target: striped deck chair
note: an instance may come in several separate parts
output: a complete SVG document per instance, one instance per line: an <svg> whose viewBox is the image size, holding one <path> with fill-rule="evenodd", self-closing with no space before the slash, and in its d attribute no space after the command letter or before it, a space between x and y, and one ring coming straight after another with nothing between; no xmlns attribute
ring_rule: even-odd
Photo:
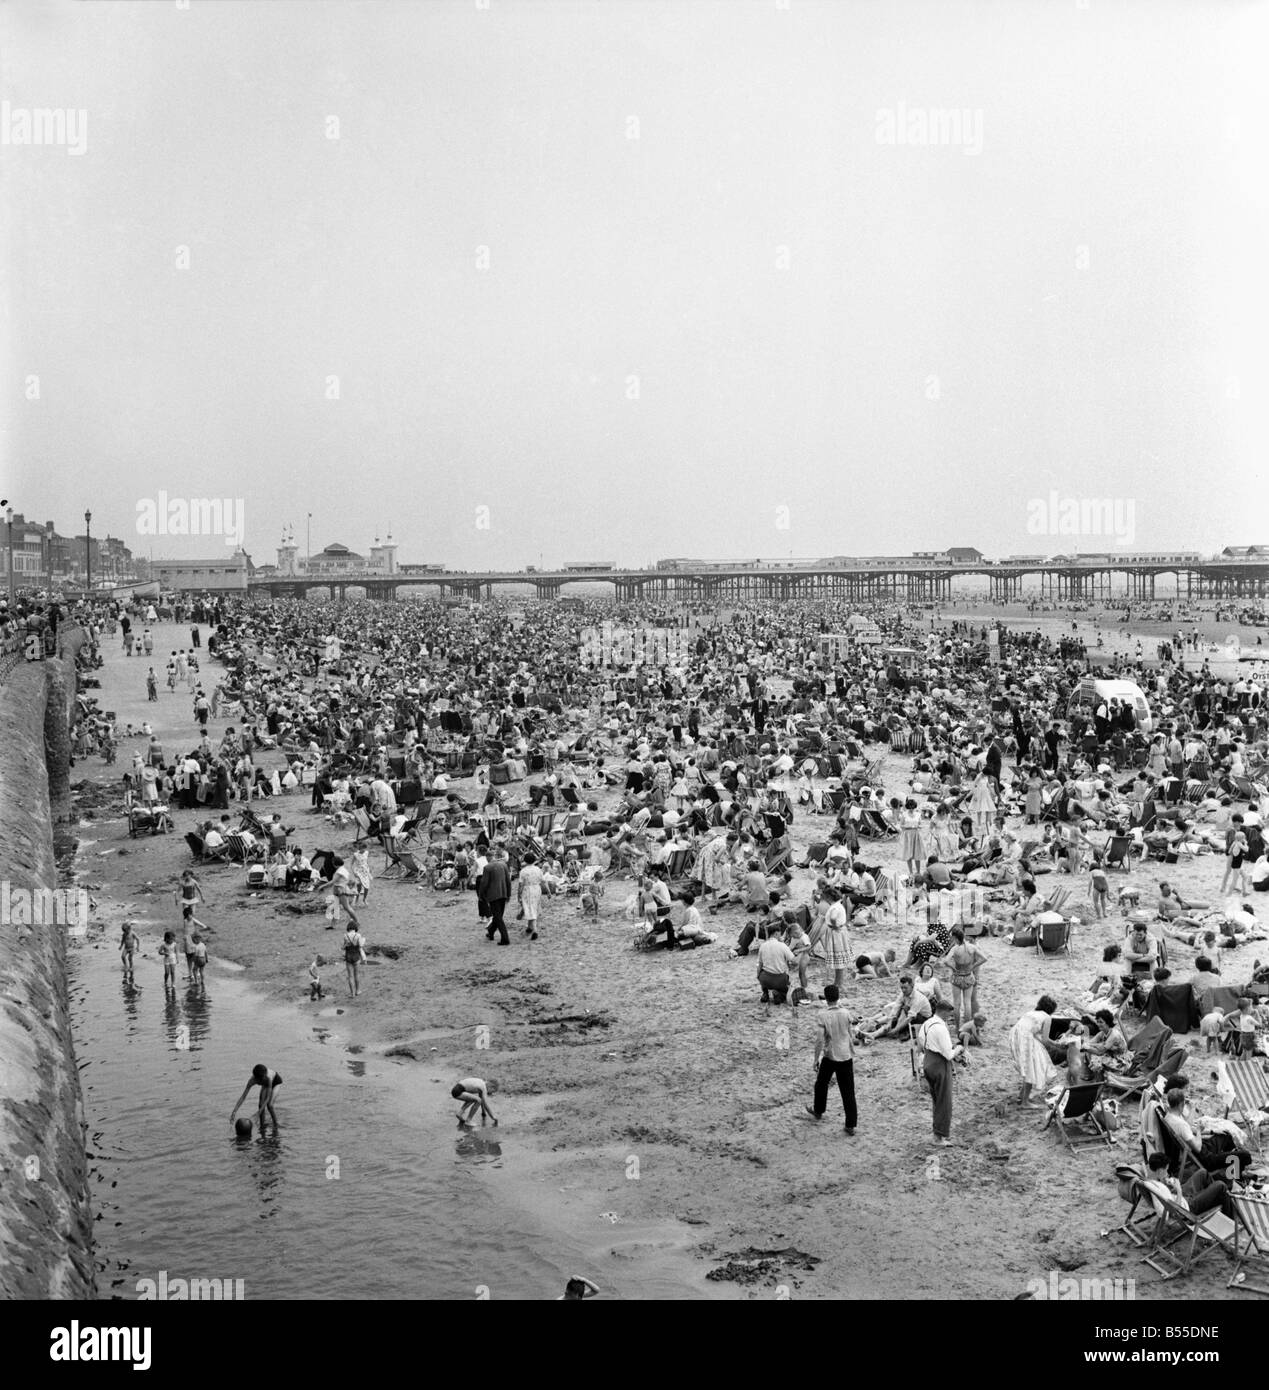
<svg viewBox="0 0 1269 1390"><path fill-rule="evenodd" d="M1235 1214L1235 1268L1228 1283L1228 1287L1269 1297L1269 1245L1269 1198L1233 1193L1231 1199ZM1253 1273L1259 1281L1255 1283L1248 1279L1248 1273ZM1246 1236L1245 1244L1240 1240L1240 1233Z"/></svg>
<svg viewBox="0 0 1269 1390"><path fill-rule="evenodd" d="M1147 1194L1159 1218L1143 1262L1158 1272L1166 1280L1190 1274L1197 1263L1218 1247L1233 1256L1237 1226L1216 1207L1198 1216L1151 1189Z"/></svg>
<svg viewBox="0 0 1269 1390"><path fill-rule="evenodd" d="M1184 799L1187 803L1194 804L1201 802L1208 793L1211 783L1205 779L1192 779L1186 781L1183 793Z"/></svg>
<svg viewBox="0 0 1269 1390"><path fill-rule="evenodd" d="M1249 1131L1258 1150L1263 1153L1264 1149L1259 1130L1260 1126L1264 1121L1263 1112L1269 1112L1269 1079L1264 1070L1264 1063L1258 1058L1229 1059L1225 1064L1227 1074L1234 1089L1235 1101L1226 1111L1226 1118L1235 1107L1239 1111L1243 1124ZM1254 1119L1258 1115L1262 1116L1261 1120Z"/></svg>

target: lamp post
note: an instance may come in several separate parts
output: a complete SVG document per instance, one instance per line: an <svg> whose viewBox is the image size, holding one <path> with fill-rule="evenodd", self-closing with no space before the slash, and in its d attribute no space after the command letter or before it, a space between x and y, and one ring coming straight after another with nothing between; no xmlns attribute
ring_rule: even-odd
<svg viewBox="0 0 1269 1390"><path fill-rule="evenodd" d="M10 615L11 617L15 608L14 587L14 568L12 530L13 509L7 506L8 499L0 499L0 507L6 507L8 571L8 596Z"/></svg>
<svg viewBox="0 0 1269 1390"><path fill-rule="evenodd" d="M87 596L91 600L91 535L90 531L91 511L86 509L84 516L86 527L86 584Z"/></svg>
<svg viewBox="0 0 1269 1390"><path fill-rule="evenodd" d="M307 516L306 541L306 575L311 568L311 523L312 513L308 511Z"/></svg>

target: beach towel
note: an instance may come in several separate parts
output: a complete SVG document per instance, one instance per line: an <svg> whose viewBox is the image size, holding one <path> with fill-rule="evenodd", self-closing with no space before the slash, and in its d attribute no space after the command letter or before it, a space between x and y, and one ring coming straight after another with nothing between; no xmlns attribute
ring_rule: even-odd
<svg viewBox="0 0 1269 1390"><path fill-rule="evenodd" d="M1184 1034L1199 1026L1201 1018L1192 988L1187 984L1156 984L1149 994L1144 1012L1147 1019L1157 1017L1177 1034Z"/></svg>

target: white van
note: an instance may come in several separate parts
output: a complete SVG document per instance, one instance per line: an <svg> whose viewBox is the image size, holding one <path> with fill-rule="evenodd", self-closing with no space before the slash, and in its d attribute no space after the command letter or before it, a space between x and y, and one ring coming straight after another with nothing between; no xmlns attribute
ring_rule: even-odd
<svg viewBox="0 0 1269 1390"><path fill-rule="evenodd" d="M1136 718L1138 731L1148 734L1154 732L1154 720L1145 694L1135 682L1121 679L1096 679L1089 677L1082 680L1072 695L1068 707L1068 718L1081 708L1091 713L1100 702L1108 703L1113 699L1131 704Z"/></svg>

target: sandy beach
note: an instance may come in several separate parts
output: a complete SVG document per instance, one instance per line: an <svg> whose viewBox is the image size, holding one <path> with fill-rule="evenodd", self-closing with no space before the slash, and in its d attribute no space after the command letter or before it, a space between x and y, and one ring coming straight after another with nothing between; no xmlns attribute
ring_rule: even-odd
<svg viewBox="0 0 1269 1390"><path fill-rule="evenodd" d="M882 1042L857 1051L858 1136L843 1138L835 1095L823 1125L808 1123L815 1010L761 1006L753 958L727 959L745 914L731 907L709 921L719 943L690 953L638 953L623 907L633 888L628 877L609 880L598 920L581 916L574 898L546 898L537 943L527 943L513 922L510 948L485 941L473 894L444 893L391 878L377 879L362 918L370 954L362 996L350 1001L321 893L248 892L241 866L204 865L197 870L210 903L199 913L213 928L212 955L243 966L242 977L263 994L308 1015L337 1004L341 1030L356 1046L408 1059L426 1079L428 1103L452 1110L448 1088L459 1075L485 1076L499 1116L528 1119L537 1181L568 1193L570 1219L593 1229L611 1261L670 1258L661 1243L613 1243L621 1228L675 1221L683 1232L680 1251L700 1268L702 1297L742 1293L757 1297L1011 1298L1053 1271L1136 1280L1138 1297L1226 1297L1225 1274L1215 1263L1178 1287L1160 1282L1115 1229L1127 1213L1116 1191L1113 1162L1136 1157L1135 1105L1115 1147L1071 1157L1037 1111L1020 1110L1007 1029L1045 991L1072 1008L1096 973L1105 945L1122 937L1121 915L1076 930L1070 956L1046 958L988 937L982 987L987 1042L956 1075L953 1148L932 1149L928 1099L914 1076L907 1043ZM108 915L176 916L170 890L191 855L182 837L199 813L178 810L175 835L128 839L121 772L144 739L124 740L113 769L94 757L71 771L95 844L82 871ZM117 638L104 640L101 701L124 725L150 718L169 752L197 737L187 694L162 691L158 705L145 702L143 661L125 658ZM354 829L330 825L301 792L255 809L279 810L305 850L349 851ZM1215 901L1223 863L1205 855L1165 870L1184 894ZM851 983L849 1005L869 1013L890 1001L895 989L884 981ZM1190 1085L1201 1107L1219 1113L1210 1066L1195 1055ZM912 929L892 926L853 946L904 952ZM797 860L825 822L800 808L792 832ZM888 792L906 791L911 759L892 753L882 771ZM309 1003L305 969L315 953L323 956L327 1002ZM1152 902L1161 864L1113 880L1135 882ZM141 971L158 978L157 937L143 932ZM1253 947L1225 953L1226 974L1249 975ZM1169 942L1172 971L1183 979L1195 953ZM1053 875L1045 883L1069 881L1075 905L1087 905L1087 880ZM156 653L177 644L184 630L157 626ZM798 872L794 899L809 900L814 875ZM898 850L892 840L876 851L889 864ZM475 781L455 787L474 799ZM220 670L205 658L204 680ZM212 722L216 739L230 720Z"/></svg>

